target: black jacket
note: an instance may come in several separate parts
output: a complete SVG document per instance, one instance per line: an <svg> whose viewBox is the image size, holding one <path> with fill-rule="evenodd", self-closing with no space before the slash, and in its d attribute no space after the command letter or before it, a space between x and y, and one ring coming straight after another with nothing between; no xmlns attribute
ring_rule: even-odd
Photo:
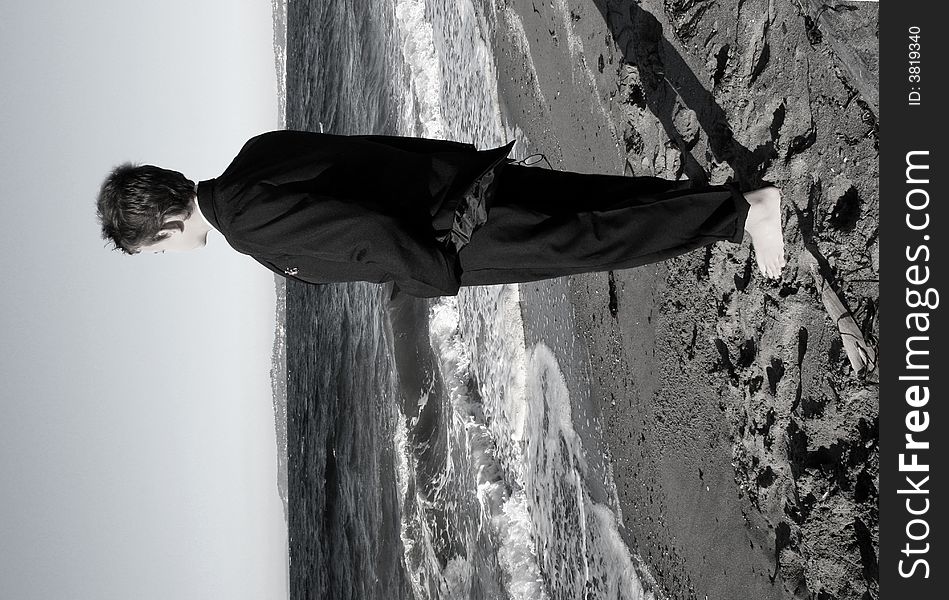
<svg viewBox="0 0 949 600"><path fill-rule="evenodd" d="M198 184L198 203L204 215L236 251L249 255L277 273L308 283L363 281L380 283L393 280L406 293L422 297L457 294L461 271L456 251L436 238L451 227L458 201L479 177L506 157L512 145L480 152L471 145L439 140L377 136L340 136L307 132L277 131L251 138L221 176Z"/></svg>

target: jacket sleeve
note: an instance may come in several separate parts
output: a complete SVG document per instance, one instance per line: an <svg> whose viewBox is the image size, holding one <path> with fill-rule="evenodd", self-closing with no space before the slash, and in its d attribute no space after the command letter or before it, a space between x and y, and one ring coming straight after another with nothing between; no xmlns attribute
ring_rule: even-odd
<svg viewBox="0 0 949 600"><path fill-rule="evenodd" d="M384 283L391 280L386 274L371 266L332 264L322 261L320 265L321 275L317 277L309 276L305 279L287 272L271 261L262 258L254 257L259 263L279 276L307 284L316 284L347 283L360 281L378 283ZM412 280L403 280L394 283L392 293L402 292L410 296L421 298L427 298L457 294L457 285L451 284L442 286L427 282Z"/></svg>
<svg viewBox="0 0 949 600"><path fill-rule="evenodd" d="M279 149L291 149L295 152L304 152L308 150L325 148L329 144L344 145L348 142L371 142L403 151L424 154L454 152L476 152L477 148L473 144L439 139L382 135L367 135L349 136L290 130L279 130L261 134L247 141L239 154L251 152L256 146L272 152L275 147Z"/></svg>
<svg viewBox="0 0 949 600"><path fill-rule="evenodd" d="M447 140L379 135L369 135L365 136L352 136L356 139L382 144L405 151L420 153L459 152L474 152L478 149L472 144Z"/></svg>
<svg viewBox="0 0 949 600"><path fill-rule="evenodd" d="M430 297L456 294L460 286L461 267L456 254L443 246L418 224L405 217L374 211L355 203L328 197L316 197L311 193L291 191L275 186L253 201L244 203L242 209L233 215L229 227L247 252L256 256L284 255L299 271L301 278L311 282L369 281L376 282L394 281L405 293L420 297ZM276 271L285 266L276 264Z"/></svg>

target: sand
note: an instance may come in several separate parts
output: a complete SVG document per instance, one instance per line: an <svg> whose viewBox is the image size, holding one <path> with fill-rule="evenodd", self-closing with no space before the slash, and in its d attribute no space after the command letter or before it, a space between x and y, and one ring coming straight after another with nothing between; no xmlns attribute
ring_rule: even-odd
<svg viewBox="0 0 949 600"><path fill-rule="evenodd" d="M749 190L767 180L783 188L788 265L780 282L767 282L756 271L749 244L720 244L659 265L564 279L562 285L591 366L591 392L605 427L604 442L612 458L626 542L644 558L663 593L669 598L878 598L878 395L873 375L854 373L801 253L812 255L872 346L878 334L878 283L877 4L845 2L821 13L816 3L757 0L616 2L565 0L511 0L499 6L496 46L505 111L556 168L592 172L681 177L720 183L733 176ZM523 285L524 304L549 302Z"/></svg>

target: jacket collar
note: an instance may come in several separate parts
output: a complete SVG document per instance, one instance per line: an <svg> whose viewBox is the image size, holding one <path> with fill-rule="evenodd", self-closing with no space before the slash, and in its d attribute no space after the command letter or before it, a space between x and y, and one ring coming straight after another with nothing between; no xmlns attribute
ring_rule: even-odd
<svg viewBox="0 0 949 600"><path fill-rule="evenodd" d="M202 214L207 220L216 230L221 231L221 228L216 210L215 211L213 190L215 182L215 179L208 180L199 182L197 189L197 202Z"/></svg>

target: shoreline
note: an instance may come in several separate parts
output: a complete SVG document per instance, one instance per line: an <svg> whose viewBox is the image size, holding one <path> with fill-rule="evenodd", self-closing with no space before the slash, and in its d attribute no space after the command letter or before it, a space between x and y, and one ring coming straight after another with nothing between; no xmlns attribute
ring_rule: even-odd
<svg viewBox="0 0 949 600"><path fill-rule="evenodd" d="M809 44L803 18L758 1L768 23L781 21L787 32L768 39L768 26L754 16L734 21L734 2L715 8L676 3L671 14L656 0L647 0L627 18L638 36L634 51L620 29L615 34L595 5L561 1L540 6L523 0L509 2L525 36L516 40L509 32L511 12L500 12L495 45L504 114L532 142L528 152L544 152L556 169L683 178L695 167L681 148L690 148L695 161L717 184L770 151L787 155L783 161L767 157L753 178L779 182L785 191L785 223L789 262L782 284L768 284L751 271L750 245L720 244L659 265L567 278L550 285L566 295L581 345L590 358L590 390L612 463L623 522L620 532L629 547L647 563L666 596L677 598L806 598L822 590L832 598L857 598L878 591L872 568L878 542L873 493L857 494L855 481L876 490L875 403L866 382L845 370L833 328L795 256L803 247L816 246L840 273L852 262L873 278L873 248L854 243L874 236L874 173L859 174L859 164L875 160L869 132L858 136L866 110L826 45ZM731 161L712 157L728 139L708 125L723 116L732 130L736 147L751 149ZM850 306L875 305L878 290L836 281ZM649 83L649 61L656 61L678 85L675 99ZM520 285L526 314L550 301L538 286ZM864 211L835 228L847 206L848 189L857 189ZM658 22L666 45L654 53L641 41L654 31ZM804 225L809 213L820 213L829 226L818 233ZM875 5L849 17L858 25L876 19ZM726 40L749 39L750 52L738 57ZM814 173L828 180L820 197L814 198ZM801 331L809 332L810 348L801 352ZM761 89L766 83L783 91L781 97ZM802 406L801 396L821 409ZM839 162L824 163L832 151Z"/></svg>

